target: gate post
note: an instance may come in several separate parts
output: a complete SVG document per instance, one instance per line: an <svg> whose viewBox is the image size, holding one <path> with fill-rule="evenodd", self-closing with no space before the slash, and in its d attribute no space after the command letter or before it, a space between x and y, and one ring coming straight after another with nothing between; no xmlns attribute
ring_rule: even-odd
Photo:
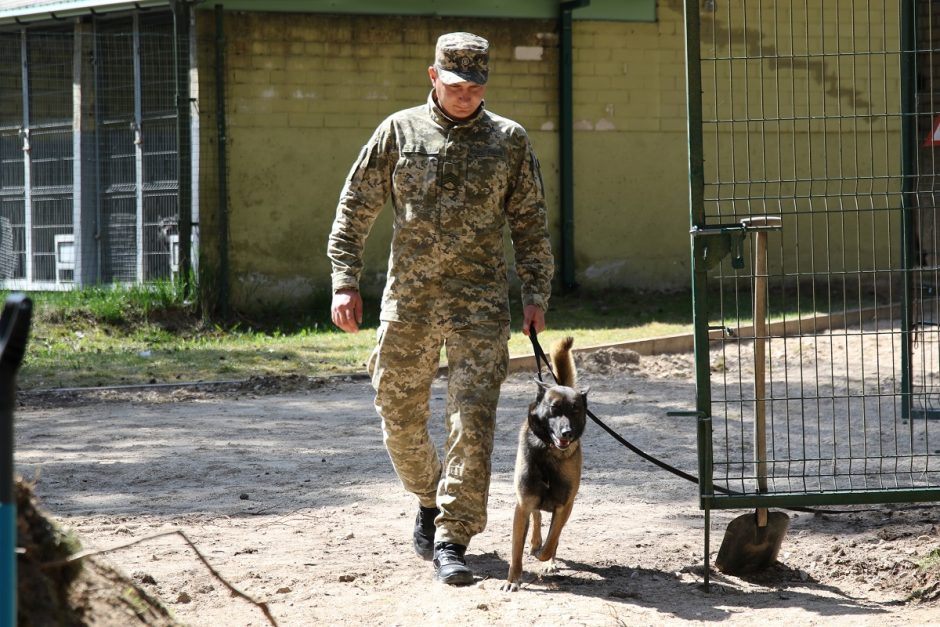
<svg viewBox="0 0 940 627"><path fill-rule="evenodd" d="M691 281L693 304L694 344L696 379L696 409L699 417L709 417L711 413L711 402L709 360L709 339L706 297L707 271L703 264L697 262L699 249L694 236L695 230L705 227L704 194L705 187L702 120L701 43L699 5L698 0L684 0L688 151L689 163L689 203L691 235ZM703 436L701 419L699 423L700 494L705 512L704 525L704 587L708 590L710 569L709 562L710 503L705 497L712 492L711 467L704 468L701 459L710 459L710 455L702 456L702 450L711 451L710 432L706 443Z"/></svg>

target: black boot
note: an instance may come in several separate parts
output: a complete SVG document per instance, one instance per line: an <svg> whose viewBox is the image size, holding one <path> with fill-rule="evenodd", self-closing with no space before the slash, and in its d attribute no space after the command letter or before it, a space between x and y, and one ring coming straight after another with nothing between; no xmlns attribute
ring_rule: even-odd
<svg viewBox="0 0 940 627"><path fill-rule="evenodd" d="M433 563L438 581L455 586L472 584L474 580L471 570L467 567L464 557L466 546L452 543L436 543L434 546Z"/></svg>
<svg viewBox="0 0 940 627"><path fill-rule="evenodd" d="M416 518L413 536L413 542L416 553L425 560L431 560L433 556L436 527L434 522L436 517L441 511L437 508L426 508L419 505L419 511Z"/></svg>

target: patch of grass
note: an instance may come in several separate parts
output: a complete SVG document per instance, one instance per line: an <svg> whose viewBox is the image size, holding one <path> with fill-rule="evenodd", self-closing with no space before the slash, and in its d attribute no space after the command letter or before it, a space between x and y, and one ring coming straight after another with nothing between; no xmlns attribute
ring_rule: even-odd
<svg viewBox="0 0 940 627"><path fill-rule="evenodd" d="M33 325L26 356L17 380L21 389L38 389L195 381L237 380L256 375L296 375L319 376L362 372L375 341L379 302L368 298L365 305L368 313L359 334L344 334L329 323L329 304L322 299L305 307L304 315L283 311L263 321L242 321L225 326L204 323L193 307L184 302L171 284L154 286L110 289L95 288L66 292L29 294L34 303ZM542 343L546 345L555 338L572 333L581 347L691 330L689 295L612 291L601 294L581 293L554 297ZM521 310L512 310L514 325L509 351L515 355L531 354L530 341L520 332Z"/></svg>
<svg viewBox="0 0 940 627"><path fill-rule="evenodd" d="M37 316L44 316L49 323L59 323L79 319L86 319L94 322L114 325L127 324L135 324L152 315L163 315L186 307L181 294L176 285L170 282L156 282L150 284L125 287L92 287L71 291L34 293L30 295L34 303Z"/></svg>
<svg viewBox="0 0 940 627"><path fill-rule="evenodd" d="M21 388L30 389L192 381L242 380L254 375L294 375L321 376L365 371L365 364L374 345L379 305L377 299L365 299L366 317L359 334L344 334L329 323L329 302L324 294L298 311L275 310L263 320L243 320L224 326L205 323L193 306L185 302L171 283L125 288L92 288L71 292L33 293L34 321L27 353L18 381ZM540 342L546 349L553 339L572 334L580 348L692 331L692 301L689 292L648 292L629 290L596 291L554 295ZM771 318L806 316L817 310L824 312L877 303L865 297L852 303L828 290L824 295L796 292L770 294ZM750 324L750 295L746 289L735 295L723 294L709 300L724 305L709 316L717 320L720 312L743 325ZM521 307L513 302L513 330L509 345L511 355L531 355L531 343L521 332Z"/></svg>

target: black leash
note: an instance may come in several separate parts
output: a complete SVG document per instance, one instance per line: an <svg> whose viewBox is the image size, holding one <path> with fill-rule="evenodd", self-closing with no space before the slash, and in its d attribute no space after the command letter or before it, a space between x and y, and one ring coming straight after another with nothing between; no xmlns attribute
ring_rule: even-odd
<svg viewBox="0 0 940 627"><path fill-rule="evenodd" d="M695 484L700 484L699 478L675 467L647 453L628 441L608 426L589 409L586 409L586 414L598 425L619 443L642 458L658 467ZM543 362L556 384L558 383L549 358L544 352L538 341L534 325L531 324L529 334L536 360L538 379L542 381L542 365ZM881 511L874 508L855 510L835 510L808 508L795 506L782 508L793 511L816 514L841 514L874 511ZM712 489L717 492L728 495L743 495L744 493L712 484Z"/></svg>

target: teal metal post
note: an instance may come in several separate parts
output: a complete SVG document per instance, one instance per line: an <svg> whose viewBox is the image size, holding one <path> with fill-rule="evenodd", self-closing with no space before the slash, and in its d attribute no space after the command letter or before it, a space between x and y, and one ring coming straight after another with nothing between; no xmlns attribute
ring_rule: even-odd
<svg viewBox="0 0 940 627"><path fill-rule="evenodd" d="M0 320L0 625L17 625L16 528L16 509L13 454L14 448L13 438L14 434L13 418L16 390L15 382L16 374L24 355L29 329L32 308L31 301L22 294L14 294L7 298Z"/></svg>
<svg viewBox="0 0 940 627"><path fill-rule="evenodd" d="M706 296L706 271L699 250L701 239L690 235L692 279L695 366L696 370L696 409L700 417L698 427L698 438L701 505L705 511L704 584L707 591L709 584L709 552L710 498L713 494L711 475L711 454L710 423L711 409L709 355L709 339ZM691 231L705 227L704 194L704 177L702 92L700 46L700 21L698 0L684 0L687 101L687 120L689 171L689 205Z"/></svg>
<svg viewBox="0 0 940 627"><path fill-rule="evenodd" d="M913 212L916 205L915 197L916 185L916 126L915 93L916 86L914 0L903 0L901 4L900 25L901 30L900 37L901 49L900 62L902 130L901 154L902 170L901 254L902 270L901 337L901 411L903 420L911 420L913 388L912 375L913 327L913 275L915 255L914 246Z"/></svg>
<svg viewBox="0 0 940 627"><path fill-rule="evenodd" d="M590 0L574 0L560 3L560 23L559 122L560 176L561 250L560 260L562 284L565 291L573 290L576 286L575 273L573 175L573 107L572 14L573 10L590 5Z"/></svg>

